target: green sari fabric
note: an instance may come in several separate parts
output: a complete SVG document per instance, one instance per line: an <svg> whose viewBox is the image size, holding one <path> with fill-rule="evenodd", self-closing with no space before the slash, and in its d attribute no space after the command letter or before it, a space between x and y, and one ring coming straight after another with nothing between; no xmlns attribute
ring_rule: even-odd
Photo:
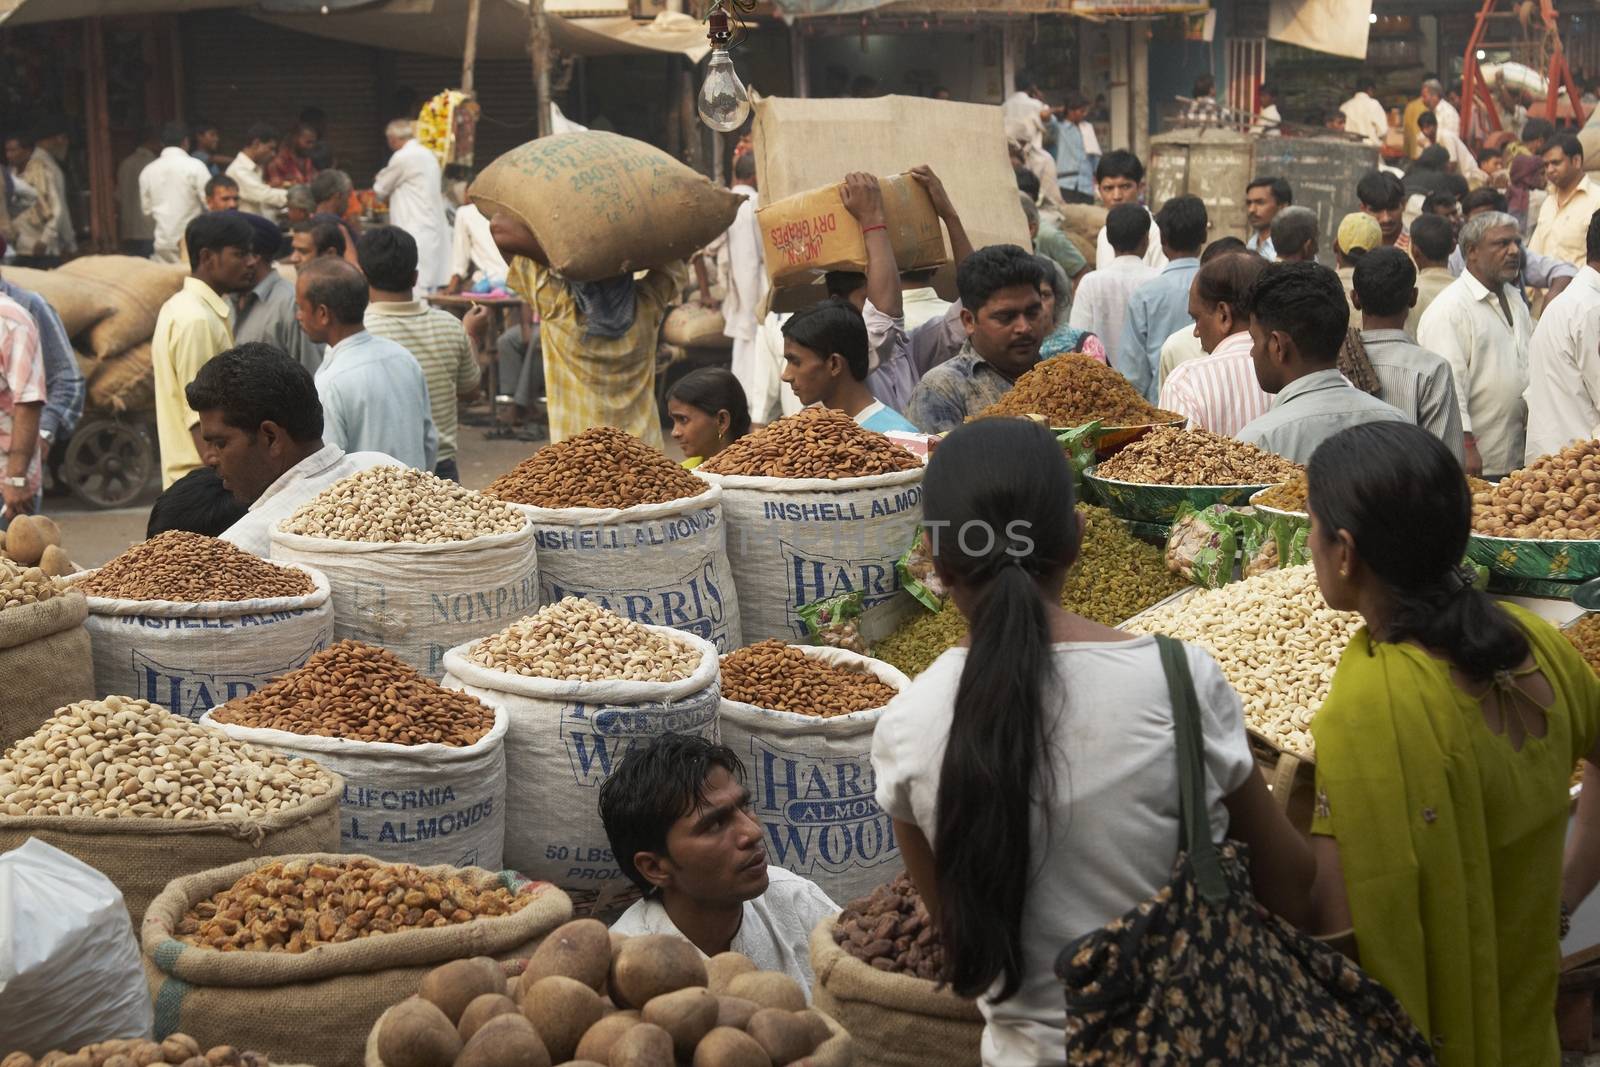
<svg viewBox="0 0 1600 1067"><path fill-rule="evenodd" d="M1554 1011L1559 967L1559 901L1571 773L1575 762L1591 750L1600 731L1600 680L1557 630L1524 610L1503 604L1528 636L1535 660L1555 693L1544 737L1527 736L1520 751L1488 728L1480 702L1454 684L1448 663L1411 644L1375 644L1364 627L1353 637L1335 673L1329 697L1315 717L1317 808L1311 831L1337 839L1362 966L1395 994L1424 1034L1430 1036L1442 1067L1554 1067L1560 1060Z"/></svg>

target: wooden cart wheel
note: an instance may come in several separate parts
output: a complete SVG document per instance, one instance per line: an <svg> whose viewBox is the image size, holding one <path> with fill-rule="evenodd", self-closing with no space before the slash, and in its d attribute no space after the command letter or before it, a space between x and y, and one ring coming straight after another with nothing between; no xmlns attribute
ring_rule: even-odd
<svg viewBox="0 0 1600 1067"><path fill-rule="evenodd" d="M73 494L90 506L106 509L129 505L137 499L153 476L157 460L154 444L147 432L137 424L109 418L91 416L79 425L72 434L61 463L60 476Z"/></svg>

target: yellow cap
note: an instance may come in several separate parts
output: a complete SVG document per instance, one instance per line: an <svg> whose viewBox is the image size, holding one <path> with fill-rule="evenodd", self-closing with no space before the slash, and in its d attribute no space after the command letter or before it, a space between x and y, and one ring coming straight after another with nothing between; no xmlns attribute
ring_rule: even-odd
<svg viewBox="0 0 1600 1067"><path fill-rule="evenodd" d="M1358 212L1346 215L1340 223L1337 233L1338 247L1347 255L1356 251L1367 251L1382 245L1382 232L1375 218L1365 213Z"/></svg>

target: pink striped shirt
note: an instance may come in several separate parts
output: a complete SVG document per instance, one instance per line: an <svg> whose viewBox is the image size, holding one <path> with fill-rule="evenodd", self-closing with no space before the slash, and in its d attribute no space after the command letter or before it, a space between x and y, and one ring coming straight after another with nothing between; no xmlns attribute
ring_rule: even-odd
<svg viewBox="0 0 1600 1067"><path fill-rule="evenodd" d="M9 452L12 444L13 413L17 404L44 403L46 382L38 328L29 313L19 304L0 294L0 459ZM41 475L40 457L35 449L27 474L29 492L38 493Z"/></svg>
<svg viewBox="0 0 1600 1067"><path fill-rule="evenodd" d="M1251 356L1252 341L1248 332L1238 332L1222 340L1209 356L1181 363L1171 371L1160 391L1159 407L1189 417L1189 427L1232 437L1271 407L1272 397L1260 388Z"/></svg>

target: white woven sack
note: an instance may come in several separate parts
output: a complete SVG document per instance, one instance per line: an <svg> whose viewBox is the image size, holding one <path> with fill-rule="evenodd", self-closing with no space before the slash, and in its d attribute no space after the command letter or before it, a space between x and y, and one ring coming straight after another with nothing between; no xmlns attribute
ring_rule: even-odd
<svg viewBox="0 0 1600 1067"><path fill-rule="evenodd" d="M808 636L798 610L815 601L859 590L865 594L864 608L888 601L901 587L895 563L910 544L922 516L922 467L907 471L845 479L789 479L695 473L723 491L727 549L740 602L743 638L746 645L771 638L792 642Z"/></svg>
<svg viewBox="0 0 1600 1067"><path fill-rule="evenodd" d="M89 614L84 624L90 635L97 699L114 694L144 699L177 715L196 720L211 707L254 691L265 683L295 669L333 640L334 616L329 579L313 567L279 563L308 574L316 588L306 596L195 603L133 600L87 596ZM76 585L98 572L90 569L67 578Z"/></svg>
<svg viewBox="0 0 1600 1067"><path fill-rule="evenodd" d="M218 722L212 709L200 721L234 739L311 760L343 777L344 785L340 800L340 852L374 856L387 862L501 869L504 839L506 782L504 744L509 721L504 709L496 709L492 729L472 745L399 744L310 735Z"/></svg>
<svg viewBox="0 0 1600 1067"><path fill-rule="evenodd" d="M557 509L511 504L533 521L538 548L540 588L543 602L551 605L570 595L584 598L635 622L684 630L712 643L722 653L741 644L740 612L726 550L721 490L713 486L697 496L665 503L645 504L623 509L573 508Z"/></svg>
<svg viewBox="0 0 1600 1067"><path fill-rule="evenodd" d="M885 708L881 707L829 718L761 708L723 697L718 720L722 743L733 749L745 765L753 816L763 827L769 862L811 879L839 904L850 902L891 879L901 866L900 853L889 816L877 805L871 751L874 730ZM834 666L866 672L900 692L910 683L908 677L889 664L842 649L816 646L795 646L806 655Z"/></svg>
<svg viewBox="0 0 1600 1067"><path fill-rule="evenodd" d="M693 635L660 627L649 628L693 645L702 657L692 676L679 682L584 682L531 678L487 668L468 659L466 645L446 652L444 686L459 689L510 715L505 747L507 784L504 865L528 877L556 884L572 898L575 914L609 913L627 904L639 894L617 866L598 811L598 790L629 750L669 731L717 739L719 661L714 646Z"/></svg>
<svg viewBox="0 0 1600 1067"><path fill-rule="evenodd" d="M538 568L532 523L517 531L440 544L350 542L298 535L275 529L271 532L271 558L316 566L327 575L331 588L335 639L353 639L384 647L431 679L440 679L444 652L452 646L492 633L539 608Z"/></svg>

